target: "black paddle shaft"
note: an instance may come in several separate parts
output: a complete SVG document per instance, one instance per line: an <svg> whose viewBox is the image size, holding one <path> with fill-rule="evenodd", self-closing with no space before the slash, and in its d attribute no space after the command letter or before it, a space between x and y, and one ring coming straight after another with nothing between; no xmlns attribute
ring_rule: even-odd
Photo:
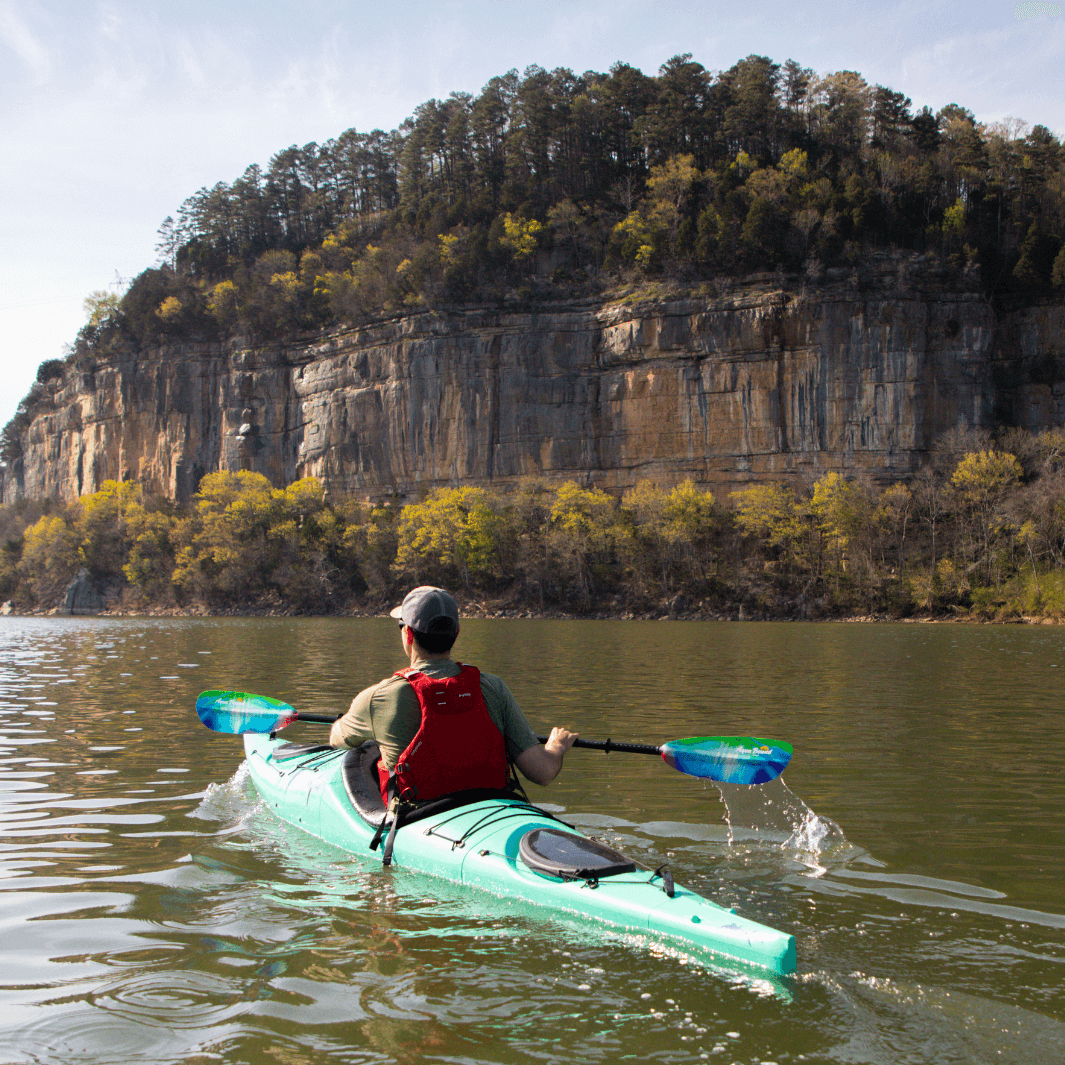
<svg viewBox="0 0 1065 1065"><path fill-rule="evenodd" d="M573 747L598 750L608 753L615 751L625 753L631 753L653 755L661 755L661 750L659 746L614 741L608 738L604 741L597 741L578 739L574 742ZM331 724L344 715L328 714L322 714L299 711L296 720L308 722ZM548 736L537 736L538 741L546 744Z"/></svg>
<svg viewBox="0 0 1065 1065"><path fill-rule="evenodd" d="M597 741L578 739L574 742L573 747L605 751L606 754L614 751L639 754L660 755L662 750L658 746L614 741L609 738L605 741ZM331 724L344 715L328 714L322 714L299 711L296 720L308 722ZM546 744L548 736L537 736L538 741Z"/></svg>
<svg viewBox="0 0 1065 1065"><path fill-rule="evenodd" d="M603 741L597 741L578 739L574 742L573 747L605 751L606 754L614 751L639 754L660 755L662 750L658 746L614 741L610 739ZM299 711L296 720L308 722L331 724L344 715L330 714L323 714ZM548 736L537 736L538 741L546 744Z"/></svg>
<svg viewBox="0 0 1065 1065"><path fill-rule="evenodd" d="M661 755L660 747L652 745L621 742L617 742L610 739L603 741L597 741L578 739L574 742L573 747L600 750L608 753L615 751L626 753L632 753L654 755ZM542 743L546 743L548 737L538 735L537 739Z"/></svg>

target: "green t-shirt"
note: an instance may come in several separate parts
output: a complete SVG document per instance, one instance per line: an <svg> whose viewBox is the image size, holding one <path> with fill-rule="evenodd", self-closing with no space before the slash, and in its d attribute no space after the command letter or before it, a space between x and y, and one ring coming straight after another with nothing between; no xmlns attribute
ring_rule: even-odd
<svg viewBox="0 0 1065 1065"><path fill-rule="evenodd" d="M339 736L349 746L355 747L367 740L374 740L379 744L384 763L390 770L414 737L421 723L420 704L413 688L403 677L389 677L363 690L354 698L348 711L334 726L334 739ZM504 738L508 757L512 759L539 742L509 689L499 677L481 671L480 686L489 715ZM458 676L462 665L450 659L417 660L413 665L431 679Z"/></svg>

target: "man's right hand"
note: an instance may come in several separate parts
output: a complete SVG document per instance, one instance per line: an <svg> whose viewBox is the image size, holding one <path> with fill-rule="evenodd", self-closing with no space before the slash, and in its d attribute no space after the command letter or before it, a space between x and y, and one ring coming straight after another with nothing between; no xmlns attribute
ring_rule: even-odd
<svg viewBox="0 0 1065 1065"><path fill-rule="evenodd" d="M547 751L563 756L572 746L579 737L578 733L572 732L560 727L553 727L545 745Z"/></svg>
<svg viewBox="0 0 1065 1065"><path fill-rule="evenodd" d="M564 755L578 738L578 734L559 727L554 727L544 745L538 744L521 753L515 760L517 767L526 778L535 783L545 786L555 779L561 770Z"/></svg>

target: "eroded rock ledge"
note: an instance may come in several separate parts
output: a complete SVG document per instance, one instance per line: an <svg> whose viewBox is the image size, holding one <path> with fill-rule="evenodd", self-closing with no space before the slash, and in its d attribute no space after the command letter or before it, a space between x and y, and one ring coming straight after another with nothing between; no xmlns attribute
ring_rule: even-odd
<svg viewBox="0 0 1065 1065"><path fill-rule="evenodd" d="M815 286L781 285L766 277L717 295L638 303L577 302L527 309L469 308L417 313L285 346L179 345L138 352L68 374L30 404L28 425L0 483L4 503L20 497L72 499L111 479L131 479L183 501L206 472L243 469L258 470L280 485L306 475L318 476L332 495L406 498L436 485L505 483L531 474L621 489L645 478L667 485L688 477L715 490L829 470L865 471L881 482L911 473L939 433L954 427L980 427L1004 420L1033 430L1065 421L1065 401L1057 363L1065 333L1065 311L1059 303L997 318L979 292L956 277L948 284L930 263L886 257L859 270L831 271Z"/></svg>

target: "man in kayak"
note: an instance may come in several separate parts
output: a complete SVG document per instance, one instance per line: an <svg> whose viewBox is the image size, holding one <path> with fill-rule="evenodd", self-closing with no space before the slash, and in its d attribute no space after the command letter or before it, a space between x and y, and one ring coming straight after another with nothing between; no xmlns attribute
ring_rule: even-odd
<svg viewBox="0 0 1065 1065"><path fill-rule="evenodd" d="M477 787L504 787L510 760L525 777L539 785L548 785L561 771L564 756L577 738L577 734L556 726L545 744L540 744L506 684L498 677L453 661L449 655L460 630L457 604L451 595L437 587L421 586L413 589L390 615L399 621L401 641L411 666L359 692L346 714L333 724L329 738L332 747L357 746L367 740L376 740L381 750L382 792L423 801L445 793Z"/></svg>

